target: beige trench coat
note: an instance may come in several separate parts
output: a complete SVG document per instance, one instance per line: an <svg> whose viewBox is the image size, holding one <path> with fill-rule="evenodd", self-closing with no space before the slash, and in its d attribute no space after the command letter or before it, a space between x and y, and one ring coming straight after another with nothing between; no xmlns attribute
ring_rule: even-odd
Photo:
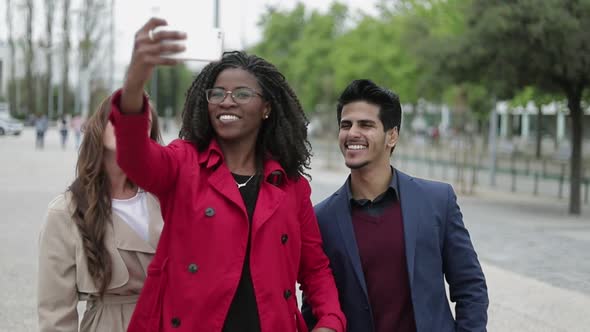
<svg viewBox="0 0 590 332"><path fill-rule="evenodd" d="M40 234L38 276L38 310L39 328L40 332L85 331L104 331L117 332L126 330L144 281L147 269L156 248L163 225L159 204L154 196L147 194L147 203L149 215L149 241L145 241L123 220L113 213L113 221L108 226L105 236L106 247L111 256L112 264L112 278L103 299L99 300L97 296L98 290L88 272L86 257L83 249L81 237L72 218L71 193L57 196L49 205L45 225ZM77 306L79 301L87 301L86 310L80 323L78 317Z"/></svg>

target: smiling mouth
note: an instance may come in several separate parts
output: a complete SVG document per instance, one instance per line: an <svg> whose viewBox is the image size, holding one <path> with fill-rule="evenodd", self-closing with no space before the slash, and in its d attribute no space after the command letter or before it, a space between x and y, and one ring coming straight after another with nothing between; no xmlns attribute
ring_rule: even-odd
<svg viewBox="0 0 590 332"><path fill-rule="evenodd" d="M362 150L368 149L366 145L356 144L346 144L345 146L347 150L357 151Z"/></svg>
<svg viewBox="0 0 590 332"><path fill-rule="evenodd" d="M230 114L222 114L217 117L221 122L222 122L226 123L236 121L241 119L238 116Z"/></svg>

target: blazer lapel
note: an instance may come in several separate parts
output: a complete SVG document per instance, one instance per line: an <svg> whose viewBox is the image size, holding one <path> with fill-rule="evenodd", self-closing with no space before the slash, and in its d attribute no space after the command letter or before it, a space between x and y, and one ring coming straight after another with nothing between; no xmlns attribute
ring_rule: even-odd
<svg viewBox="0 0 590 332"><path fill-rule="evenodd" d="M413 182L413 178L395 169L397 173L399 185L404 232L404 236L408 275L409 275L410 289L413 285L414 265L415 257L416 239L418 232L420 223L422 219L422 215L419 203L421 194L417 189Z"/></svg>
<svg viewBox="0 0 590 332"><path fill-rule="evenodd" d="M335 201L334 204L336 208L336 220L341 233L343 242L353 267L354 272L365 295L368 297L368 293L365 280L357 244L355 237L349 206L349 200L347 188L348 180L336 193Z"/></svg>

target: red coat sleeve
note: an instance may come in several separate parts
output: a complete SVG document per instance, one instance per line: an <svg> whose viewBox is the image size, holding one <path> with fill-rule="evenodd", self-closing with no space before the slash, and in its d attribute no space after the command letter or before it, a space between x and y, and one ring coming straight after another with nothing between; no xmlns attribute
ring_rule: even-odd
<svg viewBox="0 0 590 332"><path fill-rule="evenodd" d="M297 185L300 189L298 195L301 199L301 204L299 212L299 216L301 221L301 232L302 244L300 268L298 278L302 290L306 295L306 299L312 307L314 316L318 318L318 322L315 327L324 327L333 329L338 332L345 331L346 325L346 319L340 307L337 290L332 272L329 266L329 261L323 250L321 237L317 221L310 198L311 189L306 179L300 179Z"/></svg>
<svg viewBox="0 0 590 332"><path fill-rule="evenodd" d="M176 140L166 147L161 146L148 137L149 115L149 106L148 99L144 95L143 108L140 113L122 113L120 109L120 101L122 90L117 90L111 98L111 109L110 120L115 129L117 152L117 161L119 165L129 178L142 188L161 197L174 186L178 172L179 162L183 148L182 141Z"/></svg>

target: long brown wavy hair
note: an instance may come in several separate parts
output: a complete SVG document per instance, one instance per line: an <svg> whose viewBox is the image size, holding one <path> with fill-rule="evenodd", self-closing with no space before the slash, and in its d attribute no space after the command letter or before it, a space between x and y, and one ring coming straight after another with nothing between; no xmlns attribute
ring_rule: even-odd
<svg viewBox="0 0 590 332"><path fill-rule="evenodd" d="M89 273L98 289L101 296L104 294L112 276L112 262L104 241L107 226L111 221L112 209L109 179L104 164L104 155L105 149L103 141L104 132L108 122L111 109L111 101L110 97L103 101L98 109L87 121L84 126L84 136L80 147L76 170L76 178L68 189L71 193L74 210L72 217L78 228L82 239L83 247L87 260ZM161 143L161 137L158 124L158 115L151 106L152 120L150 132L150 138Z"/></svg>

